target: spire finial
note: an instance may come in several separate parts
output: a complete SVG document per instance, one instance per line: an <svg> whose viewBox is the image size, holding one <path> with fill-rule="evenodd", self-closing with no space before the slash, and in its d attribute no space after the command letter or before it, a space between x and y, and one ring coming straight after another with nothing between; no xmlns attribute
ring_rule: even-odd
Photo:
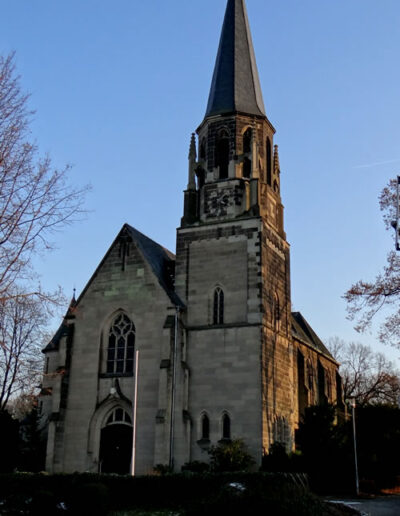
<svg viewBox="0 0 400 516"><path fill-rule="evenodd" d="M280 173L280 163L279 156L278 145L274 145L274 154L273 158L274 162L274 173L277 175L281 174Z"/></svg>
<svg viewBox="0 0 400 516"><path fill-rule="evenodd" d="M188 179L188 183L187 190L196 190L195 172L196 160L197 156L196 147L196 142L195 133L192 133L191 138L189 154L189 162Z"/></svg>
<svg viewBox="0 0 400 516"><path fill-rule="evenodd" d="M197 157L196 146L196 142L195 133L192 133L191 138L189 154L189 160L194 160L195 162Z"/></svg>

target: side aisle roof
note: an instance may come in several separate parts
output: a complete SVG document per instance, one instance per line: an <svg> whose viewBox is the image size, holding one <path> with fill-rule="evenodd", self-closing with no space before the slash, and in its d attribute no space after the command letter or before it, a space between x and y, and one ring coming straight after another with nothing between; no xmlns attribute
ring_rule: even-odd
<svg viewBox="0 0 400 516"><path fill-rule="evenodd" d="M301 341L315 349L324 355L332 361L337 363L332 355L323 343L300 312L292 312L292 333L293 337Z"/></svg>

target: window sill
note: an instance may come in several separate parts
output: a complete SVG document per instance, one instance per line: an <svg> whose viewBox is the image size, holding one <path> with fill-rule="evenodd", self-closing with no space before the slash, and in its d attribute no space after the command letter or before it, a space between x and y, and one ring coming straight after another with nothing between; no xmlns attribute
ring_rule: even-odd
<svg viewBox="0 0 400 516"><path fill-rule="evenodd" d="M133 377L135 373L131 372L129 373L101 373L98 377L103 379L106 378L122 378Z"/></svg>
<svg viewBox="0 0 400 516"><path fill-rule="evenodd" d="M209 439L201 438L203 439L198 440L197 443L199 447L203 450L207 450L210 448L211 442Z"/></svg>

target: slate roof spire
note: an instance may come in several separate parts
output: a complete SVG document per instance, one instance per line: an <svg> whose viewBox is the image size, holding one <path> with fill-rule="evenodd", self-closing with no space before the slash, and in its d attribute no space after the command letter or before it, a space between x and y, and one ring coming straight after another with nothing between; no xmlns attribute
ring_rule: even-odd
<svg viewBox="0 0 400 516"><path fill-rule="evenodd" d="M228 0L216 61L206 113L205 117L235 112L239 112L251 115L266 116L249 24L246 9L245 0Z"/></svg>

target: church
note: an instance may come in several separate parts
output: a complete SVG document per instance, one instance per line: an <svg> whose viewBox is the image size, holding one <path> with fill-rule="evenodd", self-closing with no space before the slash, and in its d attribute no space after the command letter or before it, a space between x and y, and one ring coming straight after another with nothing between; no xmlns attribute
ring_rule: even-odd
<svg viewBox="0 0 400 516"><path fill-rule="evenodd" d="M208 450L222 441L241 437L258 465L273 443L281 442L288 451L294 449L296 429L306 406L327 403L343 403L338 365L301 313L291 313L290 248L284 229L284 210L280 193L281 173L274 127L266 115L246 9L245 0L228 0L205 116L190 141L187 185L183 198L183 215L177 230L176 255L125 223L79 297L73 298L61 326L43 352L46 358L41 395L42 417L46 422L47 444L46 469L51 473L83 471L128 474L152 474L156 465L168 465L178 472L186 462L209 460Z"/></svg>

